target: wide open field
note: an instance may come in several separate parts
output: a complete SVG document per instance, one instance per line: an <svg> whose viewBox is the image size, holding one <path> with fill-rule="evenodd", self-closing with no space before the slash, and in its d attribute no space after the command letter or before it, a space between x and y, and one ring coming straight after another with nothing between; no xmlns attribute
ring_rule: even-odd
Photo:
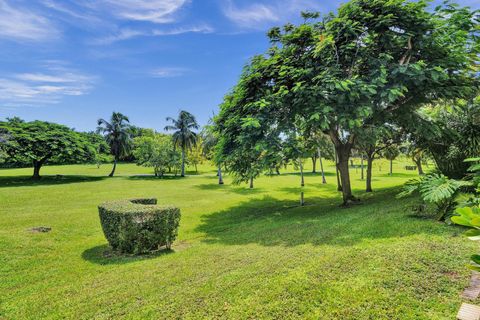
<svg viewBox="0 0 480 320"><path fill-rule="evenodd" d="M394 177L388 176L386 162L380 172L375 168L374 193L366 195L358 172L352 171L352 179L363 204L346 209L339 208L340 196L336 191L333 166L328 166L328 185L322 185L320 175L307 175L305 191L307 206L299 207L299 175L285 173L280 176L264 177L255 181L255 189L231 185L227 175L225 186L217 186L214 170L203 166L199 175L161 180L139 175L151 173L148 169L120 163L116 178L106 178L110 165L97 169L94 165L45 167L41 172L45 175L60 174L64 177L46 177L39 182L29 181L30 169L0 170L0 319L282 319L453 319L462 301L459 295L469 281L469 272L464 266L476 246L460 235L461 229L412 215L409 208L416 199L395 200L400 185L416 173L401 170L402 164L397 162ZM138 257L117 257L109 251L99 223L97 205L105 200L157 196L159 203L178 205L182 211L181 225L174 252ZM51 233L33 233L27 230L35 226L51 226Z"/></svg>

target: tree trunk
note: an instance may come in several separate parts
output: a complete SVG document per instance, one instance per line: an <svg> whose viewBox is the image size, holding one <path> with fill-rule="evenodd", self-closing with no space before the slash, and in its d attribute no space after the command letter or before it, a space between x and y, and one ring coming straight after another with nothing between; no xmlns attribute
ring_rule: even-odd
<svg viewBox="0 0 480 320"><path fill-rule="evenodd" d="M318 156L320 164L322 179L322 183L325 184L327 183L325 176L324 168L323 165L322 156L320 148L318 148Z"/></svg>
<svg viewBox="0 0 480 320"><path fill-rule="evenodd" d="M222 175L221 165L219 165L218 168L218 174L217 172L218 179L218 183L219 185L223 185L224 183Z"/></svg>
<svg viewBox="0 0 480 320"><path fill-rule="evenodd" d="M419 175L423 175L425 174L423 170L422 163L423 162L419 161L418 168Z"/></svg>
<svg viewBox="0 0 480 320"><path fill-rule="evenodd" d="M254 182L253 175L250 179L250 188L253 189L254 187L253 180Z"/></svg>
<svg viewBox="0 0 480 320"><path fill-rule="evenodd" d="M114 165L110 174L109 173L109 177L113 177L116 169L117 161L117 157L115 157L114 161Z"/></svg>
<svg viewBox="0 0 480 320"><path fill-rule="evenodd" d="M182 148L182 158L181 173L181 177L185 177L185 148Z"/></svg>
<svg viewBox="0 0 480 320"><path fill-rule="evenodd" d="M340 144L336 144L335 146L338 158L337 166L340 174L340 178L341 182L343 199L343 205L347 205L352 202L357 200L352 193L349 172L349 160L352 144L348 143L344 144L342 143Z"/></svg>
<svg viewBox="0 0 480 320"><path fill-rule="evenodd" d="M37 180L40 179L40 171L42 164L40 161L34 160L33 159L34 172L32 178L33 179Z"/></svg>
<svg viewBox="0 0 480 320"><path fill-rule="evenodd" d="M366 192L372 192L372 179L373 161L374 160L373 156L367 154L367 168L366 187Z"/></svg>
<svg viewBox="0 0 480 320"><path fill-rule="evenodd" d="M390 162L390 176L394 175L393 174L393 159L391 159Z"/></svg>
<svg viewBox="0 0 480 320"><path fill-rule="evenodd" d="M364 157L362 153L361 158L361 180L364 180Z"/></svg>
<svg viewBox="0 0 480 320"><path fill-rule="evenodd" d="M198 173L198 166L196 162L195 164L195 169L197 175Z"/></svg>
<svg viewBox="0 0 480 320"><path fill-rule="evenodd" d="M276 174L279 175L280 175L279 167L276 167L275 170L276 170Z"/></svg>
<svg viewBox="0 0 480 320"><path fill-rule="evenodd" d="M422 163L421 159L413 159L413 161L414 161L416 165L418 170L418 174L420 175L424 175L423 166L422 168Z"/></svg>
<svg viewBox="0 0 480 320"><path fill-rule="evenodd" d="M335 164L337 180L337 191L339 191L341 192L343 188L342 187L338 165L338 157L336 149L335 152Z"/></svg>
<svg viewBox="0 0 480 320"><path fill-rule="evenodd" d="M299 161L299 165L301 176L301 187L304 187L305 184L304 179L303 165L300 159Z"/></svg>
<svg viewBox="0 0 480 320"><path fill-rule="evenodd" d="M312 173L316 173L316 161L317 163L316 159L317 160L315 156L310 158L312 159L312 166L313 170L312 168Z"/></svg>

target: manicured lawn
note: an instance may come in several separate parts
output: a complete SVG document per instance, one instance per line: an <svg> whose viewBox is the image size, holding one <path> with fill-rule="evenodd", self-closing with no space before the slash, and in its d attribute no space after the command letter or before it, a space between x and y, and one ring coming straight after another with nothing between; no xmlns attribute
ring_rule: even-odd
<svg viewBox="0 0 480 320"><path fill-rule="evenodd" d="M363 204L346 209L339 208L340 194L336 191L334 171L330 163L327 185L322 185L320 175L307 175L305 193L307 206L299 207L299 176L292 174L257 179L254 191L243 186L231 186L227 175L225 186L217 186L214 170L204 166L200 175L160 180L138 175L152 173L149 169L120 163L116 178L104 178L111 166L98 169L93 165L48 167L41 170L44 175L62 174L64 177L47 177L39 182L29 181L30 169L0 170L0 319L176 319L397 319L453 319L462 301L459 295L469 282L469 272L464 266L476 246L460 235L461 229L412 215L409 208L416 199L394 199L400 185L416 173L401 170L402 164L397 162L393 178L387 175L388 166L385 162L380 173L375 167L374 194L363 194L359 172L352 171L354 185ZM104 200L156 196L161 204L175 204L182 209L181 225L174 252L138 257L117 257L109 252L99 222L97 205ZM51 233L33 233L27 230L35 226L51 226Z"/></svg>

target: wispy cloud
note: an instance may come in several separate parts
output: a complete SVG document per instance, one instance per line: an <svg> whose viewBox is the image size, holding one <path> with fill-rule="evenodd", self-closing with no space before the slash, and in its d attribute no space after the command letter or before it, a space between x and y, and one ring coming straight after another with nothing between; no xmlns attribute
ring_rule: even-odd
<svg viewBox="0 0 480 320"><path fill-rule="evenodd" d="M95 81L95 77L89 76L67 68L61 65L53 65L49 62L41 72L13 74L7 77L0 78L0 105L13 105L17 106L28 105L41 105L58 103L66 96L78 96L86 94L92 89Z"/></svg>
<svg viewBox="0 0 480 320"><path fill-rule="evenodd" d="M274 23L284 22L284 21L292 18L292 16L298 15L303 10L319 10L323 8L316 1L310 0L288 0L266 1L254 3L243 7L236 5L233 0L226 0L223 5L223 11L224 15L239 27L249 29L254 29L263 28Z"/></svg>
<svg viewBox="0 0 480 320"><path fill-rule="evenodd" d="M12 6L5 0L0 0L0 38L5 38L22 41L33 41L37 42L54 39L59 37L60 33L52 22L43 16L30 10L16 6Z"/></svg>
<svg viewBox="0 0 480 320"><path fill-rule="evenodd" d="M116 33L105 37L96 39L91 43L99 45L105 45L120 41L131 39L137 37L143 37L166 36L177 35L181 34L190 33L210 33L214 31L214 29L207 25L198 25L200 26L186 27L180 27L169 29L163 30L159 29L147 30L139 30L126 28L120 30Z"/></svg>
<svg viewBox="0 0 480 320"><path fill-rule="evenodd" d="M173 15L182 7L190 1L188 0L101 0L97 2L100 5L107 6L110 12L117 17L123 19L139 21L145 21L155 23L169 23L174 21Z"/></svg>
<svg viewBox="0 0 480 320"><path fill-rule="evenodd" d="M266 22L274 22L280 20L279 16L276 14L274 8L263 4L253 4L246 7L240 8L235 5L230 0L224 9L224 13L226 16L228 18L238 25L244 27L253 27L257 26Z"/></svg>
<svg viewBox="0 0 480 320"><path fill-rule="evenodd" d="M191 71L190 69L174 67L162 67L152 70L150 73L151 76L157 78L169 78L178 77L182 76Z"/></svg>

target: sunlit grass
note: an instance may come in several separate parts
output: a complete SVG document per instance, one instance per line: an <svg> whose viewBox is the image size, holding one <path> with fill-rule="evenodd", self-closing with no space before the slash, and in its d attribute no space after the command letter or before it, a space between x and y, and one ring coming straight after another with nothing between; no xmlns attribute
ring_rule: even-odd
<svg viewBox="0 0 480 320"><path fill-rule="evenodd" d="M340 195L336 190L334 167L326 163L328 185L323 185L319 174L306 176L306 207L299 207L300 179L290 168L280 176L263 177L255 181L255 189L249 190L246 185L232 186L227 175L224 186L217 185L214 167L201 165L199 175L161 180L146 176L153 170L129 164L118 165L118 178L105 178L111 167L104 164L99 170L93 165L56 166L42 168L45 178L38 182L29 181L30 169L0 170L0 318L11 319L71 318L76 319L168 319L177 318L210 319L215 318L250 319L453 319L461 301L459 294L469 281L469 272L464 266L475 246L460 236L461 229L412 215L410 208L416 199L395 199L398 187L417 173L403 170L406 160L395 162L394 176L388 176L388 162L374 168L373 194L364 194L359 170L351 170L354 190L362 199L362 204L346 209L339 208ZM150 256L116 256L109 251L99 223L97 205L105 200L151 196L159 198L159 204L175 204L183 210L179 238L172 253L161 252ZM51 226L51 233L33 233L27 230L35 226Z"/></svg>

